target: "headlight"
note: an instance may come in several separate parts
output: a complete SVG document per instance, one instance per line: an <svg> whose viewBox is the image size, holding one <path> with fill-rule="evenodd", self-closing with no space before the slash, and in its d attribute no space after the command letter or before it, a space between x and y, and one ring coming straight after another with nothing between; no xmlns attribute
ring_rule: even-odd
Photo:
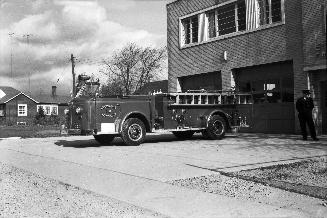
<svg viewBox="0 0 327 218"><path fill-rule="evenodd" d="M79 114L82 112L82 109L79 107L76 108L76 113Z"/></svg>
<svg viewBox="0 0 327 218"><path fill-rule="evenodd" d="M69 109L67 108L64 109L64 114L67 115L69 114Z"/></svg>

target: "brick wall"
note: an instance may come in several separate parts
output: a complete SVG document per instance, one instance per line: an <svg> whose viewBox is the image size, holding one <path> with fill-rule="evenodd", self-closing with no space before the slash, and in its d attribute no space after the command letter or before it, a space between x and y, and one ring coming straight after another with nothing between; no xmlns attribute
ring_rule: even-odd
<svg viewBox="0 0 327 218"><path fill-rule="evenodd" d="M302 5L301 1L285 0L285 24L280 25L224 39L214 41L191 47L183 48L179 48L179 17L207 8L226 1L224 0L179 0L167 5L167 35L168 57L168 81L169 91L176 91L177 77L188 75L218 71L222 73L222 88L226 89L230 88L230 77L233 70L234 69L277 62L292 61L293 65L294 79L294 97L295 99L301 96L301 90L308 87L307 74L303 71L304 61L303 50L302 46L303 42L302 19ZM223 54L226 50L229 57L227 61L223 60Z"/></svg>
<svg viewBox="0 0 327 218"><path fill-rule="evenodd" d="M175 91L176 87L177 77L188 75L217 71L221 71L222 75L222 88L230 88L230 76L232 68L237 68L289 60L293 60L295 74L302 75L296 78L296 82L301 86L307 82L303 82L302 71L303 58L301 45L302 41L301 2L285 0L285 24L245 34L210 42L203 44L181 49L179 46L179 17L216 5L217 2L225 2L214 0L181 0L167 5L167 25L168 65L169 91ZM227 51L228 57L227 61L222 60L224 51Z"/></svg>
<svg viewBox="0 0 327 218"><path fill-rule="evenodd" d="M324 23L324 10L327 5L326 0L315 0L305 1L303 0L303 21L302 19L303 27L303 36L304 38L303 43L304 57L305 55L304 62L305 66L322 65L326 65L326 56L323 56L323 53L326 53L326 35Z"/></svg>
<svg viewBox="0 0 327 218"><path fill-rule="evenodd" d="M310 1L303 1L302 13L303 17L302 21L303 27L303 41L304 63L304 69L307 70L310 77L310 89L313 91L312 96L314 98L315 108L318 118L316 121L316 127L319 133L323 132L322 124L327 122L322 120L327 118L323 115L327 113L327 112L322 110L324 109L323 105L321 89L322 89L321 85L323 81L327 81L326 64L326 36L324 11L327 6L327 0L312 0ZM323 133L327 133L325 129Z"/></svg>

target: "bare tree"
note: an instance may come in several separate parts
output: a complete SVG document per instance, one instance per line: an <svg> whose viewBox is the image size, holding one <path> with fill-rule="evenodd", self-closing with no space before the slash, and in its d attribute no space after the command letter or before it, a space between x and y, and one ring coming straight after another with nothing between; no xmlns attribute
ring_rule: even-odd
<svg viewBox="0 0 327 218"><path fill-rule="evenodd" d="M154 75L157 71L161 69L161 66L163 61L166 57L166 48L158 48L160 49L147 47L142 50L140 56L140 70L139 68L140 76L138 82L136 86L136 90L137 90L141 88L147 83L148 83L152 80Z"/></svg>
<svg viewBox="0 0 327 218"><path fill-rule="evenodd" d="M108 77L109 81L108 82L107 87L115 87L116 90L122 90L124 94L129 95L142 87L153 79L154 75L160 71L163 61L166 57L166 48L153 48L149 47L143 48L133 43L130 43L121 49L115 52L112 57L107 60L103 61L105 68L104 72ZM113 90L112 91L106 89L111 95ZM121 94L120 92L115 94Z"/></svg>

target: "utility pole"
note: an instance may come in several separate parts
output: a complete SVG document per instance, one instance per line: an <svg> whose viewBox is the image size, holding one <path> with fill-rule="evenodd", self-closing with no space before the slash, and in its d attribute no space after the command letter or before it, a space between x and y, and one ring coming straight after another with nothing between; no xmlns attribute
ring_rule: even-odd
<svg viewBox="0 0 327 218"><path fill-rule="evenodd" d="M10 65L11 79L13 79L13 47L12 38L14 34L13 32L12 32L8 34L10 37L11 50L11 54L10 57L11 57L10 61Z"/></svg>
<svg viewBox="0 0 327 218"><path fill-rule="evenodd" d="M76 92L75 77L75 71L74 73L75 63L75 56L74 58L73 54L71 54L71 58L72 68L73 84L73 95L75 98Z"/></svg>
<svg viewBox="0 0 327 218"><path fill-rule="evenodd" d="M28 75L28 81L29 91L29 95L31 95L31 91L30 80L31 73L29 70ZM29 46L29 37L32 35L30 34L26 34L22 36L25 37L26 37L27 45L28 48ZM29 57L26 58L28 58L28 62L30 62Z"/></svg>

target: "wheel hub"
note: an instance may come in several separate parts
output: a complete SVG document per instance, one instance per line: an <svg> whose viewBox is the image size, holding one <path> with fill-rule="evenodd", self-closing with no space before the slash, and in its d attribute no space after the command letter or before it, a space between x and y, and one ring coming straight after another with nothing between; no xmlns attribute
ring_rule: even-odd
<svg viewBox="0 0 327 218"><path fill-rule="evenodd" d="M222 123L218 120L214 122L213 127L213 132L217 135L223 134L222 133L224 129L224 127Z"/></svg>
<svg viewBox="0 0 327 218"><path fill-rule="evenodd" d="M141 126L137 124L134 124L130 126L128 130L128 133L131 140L135 141L139 140L142 136L142 130Z"/></svg>

